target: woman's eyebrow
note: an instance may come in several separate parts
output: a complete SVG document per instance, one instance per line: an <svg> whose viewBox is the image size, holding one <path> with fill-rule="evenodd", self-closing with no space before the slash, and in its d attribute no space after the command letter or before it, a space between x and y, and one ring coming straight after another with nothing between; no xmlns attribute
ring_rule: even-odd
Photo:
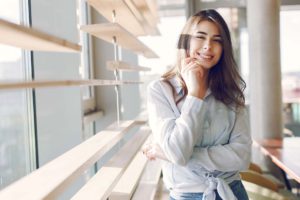
<svg viewBox="0 0 300 200"><path fill-rule="evenodd" d="M197 34L209 35L207 33L202 31L198 31ZM220 37L221 39L221 35L213 35L213 37Z"/></svg>
<svg viewBox="0 0 300 200"><path fill-rule="evenodd" d="M207 35L207 33L202 31L198 31L197 34L200 33L198 34L202 34Z"/></svg>
<svg viewBox="0 0 300 200"><path fill-rule="evenodd" d="M212 36L215 37L222 38L221 35L216 35Z"/></svg>

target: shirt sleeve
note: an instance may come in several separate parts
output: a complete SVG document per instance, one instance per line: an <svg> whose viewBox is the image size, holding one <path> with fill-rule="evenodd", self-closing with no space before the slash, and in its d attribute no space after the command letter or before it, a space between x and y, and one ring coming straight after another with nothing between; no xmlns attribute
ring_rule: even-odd
<svg viewBox="0 0 300 200"><path fill-rule="evenodd" d="M201 99L191 96L187 96L182 108L180 116L177 118L172 108L171 103L168 99L173 99L173 95L170 87L156 81L150 84L147 91L147 98L149 118L149 124L152 130L155 139L162 149L166 156L172 163L180 165L186 165L187 161L189 161L194 149L195 143L202 135L198 133L202 126L205 104ZM169 87L169 91L166 90Z"/></svg>
<svg viewBox="0 0 300 200"><path fill-rule="evenodd" d="M201 168L204 168L210 171L221 171L225 172L246 170L250 164L251 154L251 149L252 141L249 128L249 118L246 109L244 108L237 113L234 126L230 136L229 142L227 144L221 145L212 146L204 148L195 148L190 160L187 165L193 170L202 171Z"/></svg>

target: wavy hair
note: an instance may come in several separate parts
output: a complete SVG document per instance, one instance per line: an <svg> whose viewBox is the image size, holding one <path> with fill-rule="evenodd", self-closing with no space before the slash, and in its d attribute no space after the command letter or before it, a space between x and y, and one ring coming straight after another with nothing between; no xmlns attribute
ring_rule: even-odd
<svg viewBox="0 0 300 200"><path fill-rule="evenodd" d="M222 54L218 63L209 70L208 79L208 85L214 97L226 105L229 106L235 105L237 107L245 107L245 98L243 92L246 86L245 82L240 75L238 71L237 65L234 59L233 55L233 51L230 33L228 27L226 23L220 14L214 10L211 9L207 10L203 10L195 14L189 18L183 29L179 38L177 48L178 48L177 57L177 61L174 67L162 75L162 79L166 82L171 85L169 81L170 79L175 77L180 83L183 89L184 96L177 100L176 103L180 102L187 94L188 92L186 85L180 73L182 66L182 60L189 57L190 43L192 32L192 28L196 25L203 21L208 21L214 23L219 29L222 40ZM173 93L175 94L175 90L172 86Z"/></svg>

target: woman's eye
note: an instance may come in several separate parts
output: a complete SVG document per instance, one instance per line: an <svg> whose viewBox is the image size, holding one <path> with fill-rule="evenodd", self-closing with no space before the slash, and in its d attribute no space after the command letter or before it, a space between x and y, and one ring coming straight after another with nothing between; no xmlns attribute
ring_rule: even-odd
<svg viewBox="0 0 300 200"><path fill-rule="evenodd" d="M205 39L205 37L203 36L196 36L197 39Z"/></svg>
<svg viewBox="0 0 300 200"><path fill-rule="evenodd" d="M220 39L214 39L213 41L218 43L222 43L222 40Z"/></svg>

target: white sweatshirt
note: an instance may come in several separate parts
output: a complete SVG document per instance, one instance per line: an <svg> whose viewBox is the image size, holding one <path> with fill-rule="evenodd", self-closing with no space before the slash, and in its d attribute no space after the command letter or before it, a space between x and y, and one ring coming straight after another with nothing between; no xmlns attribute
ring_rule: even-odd
<svg viewBox="0 0 300 200"><path fill-rule="evenodd" d="M174 96L170 85L161 80L157 80L148 85L148 103L149 123L156 141L160 146L170 162L165 162L163 169L164 181L171 193L172 197L177 198L184 192L199 192L204 193L205 199L214 199L215 195L213 190L217 190L222 199L227 200L231 200L236 199L228 184L235 180L240 180L239 171L247 169L249 165L251 156L251 148L252 140L250 135L248 115L245 108L241 109L237 112L215 99L210 90L208 90L203 100L192 96L188 96L177 105L174 100ZM176 79L169 80L176 90L175 99L178 99L182 94L182 89Z"/></svg>

